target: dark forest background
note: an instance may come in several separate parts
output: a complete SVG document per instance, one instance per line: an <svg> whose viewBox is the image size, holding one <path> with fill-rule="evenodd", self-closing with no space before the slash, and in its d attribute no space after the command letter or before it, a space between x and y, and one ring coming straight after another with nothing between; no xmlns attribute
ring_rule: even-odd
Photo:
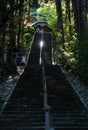
<svg viewBox="0 0 88 130"><path fill-rule="evenodd" d="M37 20L47 20L50 26L53 30L54 42L53 44L54 48L54 63L56 64L60 64L65 67L64 68L68 70L69 73L74 73L76 77L85 82L86 83L88 83L88 1L86 0L0 0L0 73L2 72L4 67L8 65L9 70L15 73L16 72L17 62L16 60L17 56L27 55L30 50L31 42L32 37L34 33L34 29L29 25Z"/></svg>

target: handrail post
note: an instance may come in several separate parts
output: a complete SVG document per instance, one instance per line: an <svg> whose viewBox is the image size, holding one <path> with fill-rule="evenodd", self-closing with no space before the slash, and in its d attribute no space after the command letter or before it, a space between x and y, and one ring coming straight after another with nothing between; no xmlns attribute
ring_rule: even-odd
<svg viewBox="0 0 88 130"><path fill-rule="evenodd" d="M50 112L51 108L48 104L48 99L47 95L48 97L47 92L47 87L46 83L45 72L44 63L43 61L42 67L43 81L44 97L44 103L45 117L45 130L54 130L54 128L52 128L52 125L50 116Z"/></svg>
<svg viewBox="0 0 88 130"><path fill-rule="evenodd" d="M44 104L45 118L45 130L54 130L52 127L52 125L50 115L50 110L51 108L48 104L48 100L47 95L48 97L47 92L47 87L46 83L45 70L44 63L42 55L42 51L43 43L42 44L42 46L40 42L40 44L40 59L39 64L40 64L42 68L43 82L44 98ZM43 37L44 33L42 32L41 42L44 42L43 41Z"/></svg>

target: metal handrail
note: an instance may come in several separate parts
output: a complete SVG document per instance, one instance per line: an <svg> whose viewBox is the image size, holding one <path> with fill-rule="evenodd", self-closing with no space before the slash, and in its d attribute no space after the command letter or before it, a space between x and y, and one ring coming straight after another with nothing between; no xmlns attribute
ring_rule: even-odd
<svg viewBox="0 0 88 130"><path fill-rule="evenodd" d="M52 128L52 124L50 116L50 112L51 108L48 104L48 100L47 89L46 79L45 74L45 70L44 63L42 55L42 48L40 48L40 52L41 50L40 54L41 58L40 56L42 62L41 63L40 65L42 66L42 71L43 79L43 83L44 97L44 104L45 118L45 130L54 130L54 128ZM42 34L42 38L41 38L43 42L43 32Z"/></svg>
<svg viewBox="0 0 88 130"><path fill-rule="evenodd" d="M43 82L44 96L44 104L45 118L45 130L54 130L54 128L52 128L52 122L50 116L51 115L50 112L51 108L48 104L48 100L47 89L46 83L45 74L44 64L41 65L43 65L42 68L43 78Z"/></svg>

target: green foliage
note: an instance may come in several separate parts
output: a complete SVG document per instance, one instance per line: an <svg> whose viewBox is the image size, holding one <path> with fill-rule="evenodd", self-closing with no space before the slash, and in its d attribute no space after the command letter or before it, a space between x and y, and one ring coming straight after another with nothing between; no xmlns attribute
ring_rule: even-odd
<svg viewBox="0 0 88 130"><path fill-rule="evenodd" d="M37 10L38 16L36 17L38 21L39 20L47 20L50 26L55 29L56 28L57 20L56 10L55 7L56 9L55 4L54 2L49 2L46 4L42 5L42 7L41 7Z"/></svg>
<svg viewBox="0 0 88 130"><path fill-rule="evenodd" d="M62 36L60 35L62 35L60 31L57 33L56 42L54 49L54 53L55 61L58 63L62 64L65 68L66 70L67 68L68 72L72 72L87 80L88 78L87 69L88 71L87 65L88 67L88 60L86 60L88 56L88 44L87 42L83 42L77 43L77 37L74 26L75 25L74 20L74 16L72 10L72 5L70 2L70 17L71 15L70 20L67 13L66 12L66 5L64 1L62 3L62 13L63 21L64 37L65 41L64 46L65 44L65 50L62 49L62 39L61 41Z"/></svg>
<svg viewBox="0 0 88 130"><path fill-rule="evenodd" d="M34 34L34 28L29 26L28 26L24 28L24 34L29 33L30 36Z"/></svg>
<svg viewBox="0 0 88 130"><path fill-rule="evenodd" d="M65 68L66 70L67 68L68 72L73 72L76 76L77 74L77 77L83 81L88 84L88 41L84 41L78 42L75 41L74 43L72 40L72 43L66 43L66 48L67 46L66 50L64 50L60 49L60 45L59 47L59 51L58 49L56 53L55 51L56 58L55 56L55 61L63 65Z"/></svg>
<svg viewBox="0 0 88 130"><path fill-rule="evenodd" d="M88 41L84 41L80 42L79 41L76 45L75 43L74 51L75 65L75 70L77 74L78 74L80 78L88 83Z"/></svg>
<svg viewBox="0 0 88 130"><path fill-rule="evenodd" d="M59 32L56 31L57 23L57 17L55 4L52 2L53 3L48 2L46 5L42 0L42 5L37 11L38 14L40 14L36 17L38 21L43 19L48 21L49 25L54 29L53 33L54 32L56 39L54 39L54 58L55 62L61 64L70 72L72 72L77 75L81 79L87 83L88 83L88 41L85 41L77 42L77 36L75 28L74 29L75 25L74 15L72 7L72 3L70 1L70 17L68 17L68 14L66 12L66 2L64 1L62 1L62 17L63 21L64 37L65 41L64 46L65 44L65 50L62 49L62 32L59 31ZM85 36L87 35L87 31L85 31Z"/></svg>
<svg viewBox="0 0 88 130"><path fill-rule="evenodd" d="M24 28L24 34L23 38L21 42L21 46L22 50L26 51L26 49L30 48L30 43L32 39L32 37L34 33L34 28L32 27L28 27L30 26Z"/></svg>
<svg viewBox="0 0 88 130"><path fill-rule="evenodd" d="M75 60L73 56L73 53L71 52L66 51L60 48L57 52L56 56L55 61L63 66L64 66L65 69L68 69L69 73L70 72L73 70L74 66L73 66L75 62Z"/></svg>
<svg viewBox="0 0 88 130"><path fill-rule="evenodd" d="M74 38L74 40L69 42L65 43L65 50L61 49L61 44L58 43L58 45L56 45L54 53L54 57L56 58L54 58L56 62L64 66L64 68L68 70L68 72L74 73L76 76L84 82L88 84L88 41L86 40L80 42L76 42L78 41Z"/></svg>

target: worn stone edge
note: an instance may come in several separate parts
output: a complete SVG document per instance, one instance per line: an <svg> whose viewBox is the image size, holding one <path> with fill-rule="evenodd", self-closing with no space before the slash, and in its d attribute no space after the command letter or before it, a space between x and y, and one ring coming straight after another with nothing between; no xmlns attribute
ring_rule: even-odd
<svg viewBox="0 0 88 130"><path fill-rule="evenodd" d="M66 78L69 82L72 87L78 96L86 110L88 110L88 93L87 94L86 89L88 91L88 86L84 85L82 82L77 79L76 78L74 75L70 74L68 74L66 70L62 67L60 67L62 72L65 74ZM85 94L84 92L85 90Z"/></svg>
<svg viewBox="0 0 88 130"><path fill-rule="evenodd" d="M10 91L9 94L3 104L1 105L0 110L0 116L2 114L8 102L8 101L12 95L13 92L19 80L20 76L18 76L17 80L14 85L15 77L13 78L13 82L12 83L13 87Z"/></svg>

